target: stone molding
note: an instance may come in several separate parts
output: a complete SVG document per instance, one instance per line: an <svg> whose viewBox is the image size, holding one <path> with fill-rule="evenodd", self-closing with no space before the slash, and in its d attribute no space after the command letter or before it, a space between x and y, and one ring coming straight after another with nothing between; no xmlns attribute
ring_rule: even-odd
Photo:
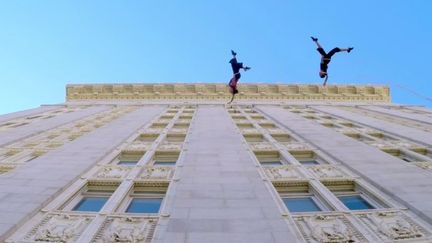
<svg viewBox="0 0 432 243"><path fill-rule="evenodd" d="M230 97L227 85L223 84L187 84L175 83L155 84L140 84L70 84L66 86L66 101L89 100L192 100L224 100ZM325 87L320 85L298 84L245 84L241 83L239 87L239 93L236 99L245 100L318 100L341 101L349 101L390 102L390 90L388 86L378 85L332 85Z"/></svg>

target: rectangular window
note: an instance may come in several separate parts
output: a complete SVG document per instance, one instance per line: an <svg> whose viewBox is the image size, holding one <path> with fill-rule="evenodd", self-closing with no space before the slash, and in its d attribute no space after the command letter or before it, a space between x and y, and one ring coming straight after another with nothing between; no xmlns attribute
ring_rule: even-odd
<svg viewBox="0 0 432 243"><path fill-rule="evenodd" d="M118 165L125 166L134 166L139 162L135 160L136 161L132 160L120 160L118 163Z"/></svg>
<svg viewBox="0 0 432 243"><path fill-rule="evenodd" d="M344 204L347 207L351 210L357 210L374 209L375 207L373 206L360 195L350 195L348 196L340 196L338 197Z"/></svg>
<svg viewBox="0 0 432 243"><path fill-rule="evenodd" d="M310 166L319 165L320 163L315 160L311 159L309 160L302 160L298 161L303 165L306 166Z"/></svg>
<svg viewBox="0 0 432 243"><path fill-rule="evenodd" d="M76 211L95 212L99 212L100 210L104 205L108 199L110 197L83 197L79 203L72 209L72 211Z"/></svg>
<svg viewBox="0 0 432 243"><path fill-rule="evenodd" d="M282 161L264 161L260 163L262 164L261 165L268 167L275 166L279 166L284 165L280 162Z"/></svg>
<svg viewBox="0 0 432 243"><path fill-rule="evenodd" d="M301 198L282 198L283 201L290 212L309 212L322 211L320 207L317 204L312 197L303 197Z"/></svg>
<svg viewBox="0 0 432 243"><path fill-rule="evenodd" d="M126 210L127 213L158 213L163 199L161 198L133 198Z"/></svg>
<svg viewBox="0 0 432 243"><path fill-rule="evenodd" d="M154 164L154 166L175 166L176 164L176 162L174 161L155 161Z"/></svg>

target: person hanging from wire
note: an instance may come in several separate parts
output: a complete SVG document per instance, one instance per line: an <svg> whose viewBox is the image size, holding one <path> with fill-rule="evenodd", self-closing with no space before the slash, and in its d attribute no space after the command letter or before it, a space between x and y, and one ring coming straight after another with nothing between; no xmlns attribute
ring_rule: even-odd
<svg viewBox="0 0 432 243"><path fill-rule="evenodd" d="M233 76L229 82L228 87L229 85L230 93L232 94L232 98L231 99L228 103L229 104L234 100L235 94L239 93L238 92L237 88L237 84L240 79L241 76L240 71L242 69L245 71L247 71L252 68L245 66L244 67L243 63L238 63L236 57L237 53L232 50L231 49L232 58L229 62L231 65L233 73Z"/></svg>
<svg viewBox="0 0 432 243"><path fill-rule="evenodd" d="M338 52L342 52L345 51L349 53L354 49L353 47L345 48L339 48L337 47L332 49L330 52L326 53L325 51L319 43L318 38L312 37L310 38L315 42L317 46L317 50L321 55L320 70L319 75L321 78L325 78L323 85L324 86L326 85L328 78L328 72L327 74L328 65L330 62L333 55Z"/></svg>

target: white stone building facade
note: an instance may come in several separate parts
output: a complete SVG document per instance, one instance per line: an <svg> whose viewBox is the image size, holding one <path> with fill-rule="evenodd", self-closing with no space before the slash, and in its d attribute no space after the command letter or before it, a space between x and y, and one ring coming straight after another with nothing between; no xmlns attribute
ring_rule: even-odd
<svg viewBox="0 0 432 243"><path fill-rule="evenodd" d="M66 86L66 102L0 116L0 241L5 242L235 242L432 242L432 110L417 106L391 104L389 87L374 85L319 86L307 85L241 84L238 98L230 105L226 104L230 97L224 84L87 84Z"/></svg>

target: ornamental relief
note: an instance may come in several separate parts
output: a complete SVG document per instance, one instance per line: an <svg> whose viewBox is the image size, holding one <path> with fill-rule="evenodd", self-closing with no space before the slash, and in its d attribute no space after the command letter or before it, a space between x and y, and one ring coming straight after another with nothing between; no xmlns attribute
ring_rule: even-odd
<svg viewBox="0 0 432 243"><path fill-rule="evenodd" d="M253 150L275 150L275 148L271 143L265 142L250 142L249 144Z"/></svg>
<svg viewBox="0 0 432 243"><path fill-rule="evenodd" d="M158 150L171 151L178 151L182 149L182 142L169 142L165 141L158 146Z"/></svg>
<svg viewBox="0 0 432 243"><path fill-rule="evenodd" d="M281 180L298 179L302 178L302 176L299 171L294 167L296 166L288 165L284 165L286 166L266 167L263 169L270 180Z"/></svg>
<svg viewBox="0 0 432 243"><path fill-rule="evenodd" d="M131 167L117 166L107 166L103 167L93 176L100 179L120 179L125 178L128 173L132 168Z"/></svg>
<svg viewBox="0 0 432 243"><path fill-rule="evenodd" d="M52 214L47 216L27 234L21 242L74 242L78 239L80 235L88 225L91 221L93 217L82 215L58 214Z"/></svg>
<svg viewBox="0 0 432 243"><path fill-rule="evenodd" d="M359 232L345 216L341 215L312 215L310 216L295 216L293 217L300 230L307 242L316 242L337 243L342 242L346 243L351 242L367 242L366 238Z"/></svg>
<svg viewBox="0 0 432 243"><path fill-rule="evenodd" d="M253 128L240 128L240 130L242 133L243 134L256 134L260 132L257 130L258 129Z"/></svg>
<svg viewBox="0 0 432 243"><path fill-rule="evenodd" d="M299 142L283 142L285 143L281 143L289 150L310 150L311 148L307 145L305 143Z"/></svg>
<svg viewBox="0 0 432 243"><path fill-rule="evenodd" d="M349 176L340 169L339 168L332 165L315 165L317 166L313 166L306 168L309 170L320 179L329 179L344 178Z"/></svg>
<svg viewBox="0 0 432 243"><path fill-rule="evenodd" d="M126 146L125 150L136 151L147 151L151 148L152 144L151 142L147 142L135 141L131 144L127 145L127 148Z"/></svg>
<svg viewBox="0 0 432 243"><path fill-rule="evenodd" d="M423 162L412 162L412 164L414 164L419 167L426 170L432 170L432 162L429 162L425 161Z"/></svg>
<svg viewBox="0 0 432 243"><path fill-rule="evenodd" d="M128 217L109 217L103 224L101 228L99 229L93 242L98 243L144 243L151 242L152 237L157 223L157 218L150 218Z"/></svg>
<svg viewBox="0 0 432 243"><path fill-rule="evenodd" d="M152 166L146 166L148 167L144 167L142 172L140 176L140 179L149 180L170 180L172 177L174 172L174 168L172 167Z"/></svg>
<svg viewBox="0 0 432 243"><path fill-rule="evenodd" d="M413 221L413 220L403 213L398 211L389 211L385 212L379 212L361 213L357 213L356 216L383 241L413 240L423 240L430 239L431 233L426 231L425 229Z"/></svg>

